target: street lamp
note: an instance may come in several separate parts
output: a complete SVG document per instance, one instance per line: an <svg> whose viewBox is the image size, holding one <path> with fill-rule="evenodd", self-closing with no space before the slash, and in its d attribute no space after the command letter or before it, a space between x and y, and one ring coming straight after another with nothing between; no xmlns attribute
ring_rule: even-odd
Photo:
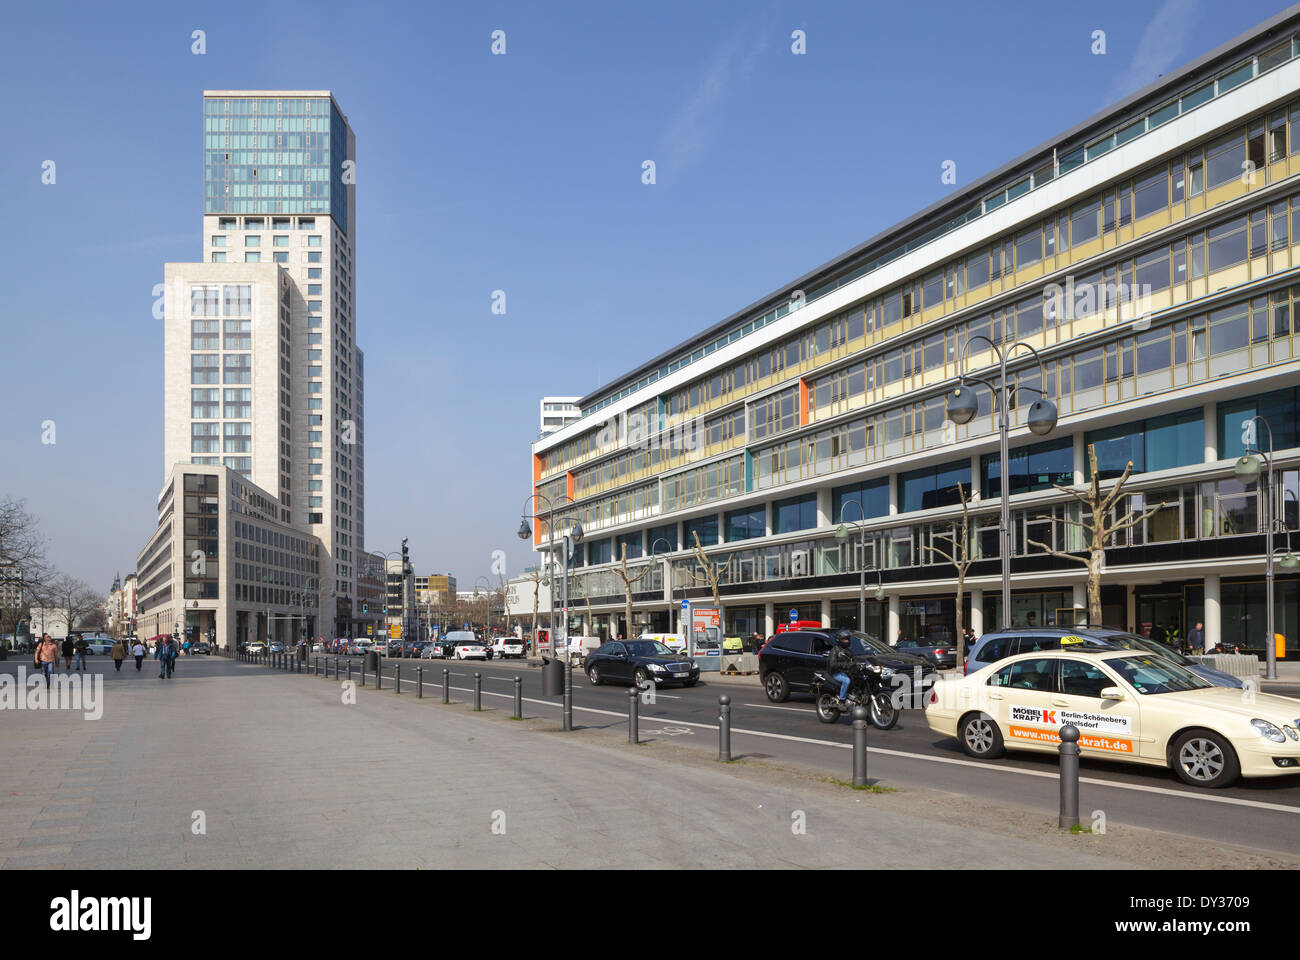
<svg viewBox="0 0 1300 960"><path fill-rule="evenodd" d="M1029 430L1037 436L1046 436L1056 427L1058 416L1056 406L1041 389L1024 385L1009 387L1007 383L1007 363L1018 347L1026 348L1040 364L1040 383L1046 384L1046 376L1041 357L1031 345L1023 341L1015 341L1004 350L987 337L978 335L967 340L961 353L961 368L964 368L970 345L977 340L983 340L997 356L999 368L999 387L987 380L964 373L960 374L961 383L948 394L947 418L957 425L969 423L977 413L977 397L966 381L973 380L988 387L997 405L998 413L1001 510L999 536L1002 572L1002 602L1001 619L1004 630L1011 622L1010 562L1011 558L1008 461L1009 457L1009 405L1016 391L1025 390L1037 393L1041 396L1030 405L1026 421Z"/></svg>
<svg viewBox="0 0 1300 960"><path fill-rule="evenodd" d="M673 621L673 608L675 605L674 594L675 590L672 578L671 560L668 564L668 581L670 597L670 618L669 622L671 627ZM665 538L657 536L650 546L650 557L654 559L655 553L655 548L659 543L663 543L666 548L666 553L673 553L673 548ZM679 622L678 632L680 635L680 624Z"/></svg>
<svg viewBox="0 0 1300 960"><path fill-rule="evenodd" d="M1246 450L1234 465L1234 475L1244 481L1255 481L1259 491L1260 460L1263 459L1266 470L1265 480L1267 487L1264 503L1266 538L1266 679L1276 679L1276 646L1274 638L1274 571L1273 548L1274 517L1273 438L1269 422L1257 414L1242 423L1246 440ZM1251 448L1257 448L1256 437L1257 432L1253 427L1256 422L1263 424L1268 436L1268 452L1251 453ZM1296 564L1288 561L1285 569L1294 569ZM1288 553L1291 562L1296 559Z"/></svg>
<svg viewBox="0 0 1300 960"><path fill-rule="evenodd" d="M572 661L569 648L568 625L568 556L573 544L581 543L583 535L580 519L561 516L562 521L572 520L572 526L562 539L561 557L563 638L565 647L564 666L565 679L563 697L563 730L572 730ZM543 494L535 493L526 498L517 534L522 541L531 538L532 531L527 519L539 519L538 515L527 512L529 502L538 499L546 501L548 509L546 514L548 533L548 563L552 561L555 547L554 526L555 503ZM555 653L555 631L552 623L552 653ZM565 494L559 494L570 503L575 502Z"/></svg>
<svg viewBox="0 0 1300 960"><path fill-rule="evenodd" d="M865 517L861 504L858 500L847 500L841 504L840 522L835 531L835 539L842 544L848 540L850 532L846 524L850 524L859 530L859 554L856 562L859 567L860 579L858 629L865 632L865 537L866 530L865 523ZM845 521L844 512L848 505L856 505L859 509L860 521ZM882 589L877 593L883 593Z"/></svg>
<svg viewBox="0 0 1300 960"><path fill-rule="evenodd" d="M484 574L476 578L473 590L473 596L477 599L479 595L478 585L478 581L483 581L486 586L485 597L484 626L485 635L490 633L491 594L491 581Z"/></svg>

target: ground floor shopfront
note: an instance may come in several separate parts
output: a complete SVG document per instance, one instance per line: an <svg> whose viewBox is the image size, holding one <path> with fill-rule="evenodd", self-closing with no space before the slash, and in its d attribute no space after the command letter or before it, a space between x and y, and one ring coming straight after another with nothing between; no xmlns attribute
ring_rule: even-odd
<svg viewBox="0 0 1300 960"><path fill-rule="evenodd" d="M1101 587L1102 623L1161 640L1184 639L1199 621L1207 645L1223 644L1263 656L1266 633L1266 584L1262 575L1247 573L1240 575L1162 576L1156 572L1108 572ZM860 629L893 643L909 638L951 644L957 631L955 584L930 584L913 592L885 587L883 599L870 584L862 601L856 587L789 593L771 597L722 597L727 636L773 635L778 624L791 619L818 620L828 627ZM1083 625L1089 620L1085 578L1056 576L1040 586L1031 585L1012 589L1010 626L1018 627ZM630 632L623 605L596 604L570 609L571 633L611 638L648 633L680 633L680 598L672 603L636 603ZM1002 626L1000 583L991 577L969 583L962 599L962 621L979 635ZM1274 591L1274 630L1285 637L1285 657L1300 659L1300 576L1277 576ZM692 594L693 603L708 603L709 597Z"/></svg>

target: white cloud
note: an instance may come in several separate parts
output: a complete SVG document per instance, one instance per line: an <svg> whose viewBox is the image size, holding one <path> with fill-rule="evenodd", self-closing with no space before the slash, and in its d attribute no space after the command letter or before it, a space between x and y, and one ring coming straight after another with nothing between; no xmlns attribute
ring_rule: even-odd
<svg viewBox="0 0 1300 960"><path fill-rule="evenodd" d="M1131 94L1160 77L1182 61L1184 48L1199 15L1199 0L1164 0L1140 37L1133 57L1125 70L1114 79L1105 99L1105 104L1111 104Z"/></svg>

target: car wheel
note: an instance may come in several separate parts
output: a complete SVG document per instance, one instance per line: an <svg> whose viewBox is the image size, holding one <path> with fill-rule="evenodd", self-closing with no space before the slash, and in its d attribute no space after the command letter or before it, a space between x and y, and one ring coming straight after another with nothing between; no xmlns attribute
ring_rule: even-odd
<svg viewBox="0 0 1300 960"><path fill-rule="evenodd" d="M592 686L599 686L601 682L597 665L593 664L587 668L587 676Z"/></svg>
<svg viewBox="0 0 1300 960"><path fill-rule="evenodd" d="M985 713L970 713L958 725L958 740L964 752L969 756L979 759L989 759L1001 756L1004 752L1003 739L995 721Z"/></svg>
<svg viewBox="0 0 1300 960"><path fill-rule="evenodd" d="M789 691L783 675L775 671L767 674L764 680L764 687L766 695L771 702L780 703L788 701Z"/></svg>
<svg viewBox="0 0 1300 960"><path fill-rule="evenodd" d="M636 686L643 689L654 685L649 673L645 668L636 668L633 679Z"/></svg>
<svg viewBox="0 0 1300 960"><path fill-rule="evenodd" d="M1204 729L1187 731L1175 742L1172 752L1172 764L1175 771L1182 780L1190 785L1212 788L1220 788L1230 785L1239 778L1240 768L1234 751L1225 738L1214 732Z"/></svg>

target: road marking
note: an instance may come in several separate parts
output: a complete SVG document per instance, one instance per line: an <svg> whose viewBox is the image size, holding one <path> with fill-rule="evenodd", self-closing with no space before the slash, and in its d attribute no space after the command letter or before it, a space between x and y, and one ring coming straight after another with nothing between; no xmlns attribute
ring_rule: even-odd
<svg viewBox="0 0 1300 960"><path fill-rule="evenodd" d="M767 709L774 709L793 712L806 713L813 712L808 709L802 708L787 707L768 704L747 704L740 704L743 706Z"/></svg>
<svg viewBox="0 0 1300 960"><path fill-rule="evenodd" d="M1080 782L1103 787L1158 794L1193 801L1207 802L1269 810L1300 816L1300 806L1290 806L1240 798L1203 795L1182 790L1080 776ZM1057 773L1006 766L995 766L984 762L959 758L935 756L881 747L868 747L868 754L879 754L929 762L970 767L993 773L1011 774L1059 780ZM813 738L732 727L731 733L844 749L852 749L852 744ZM712 730L718 730L717 725L690 721L656 717L655 719L670 724ZM629 718L627 713L575 705L574 710L624 719ZM523 697L524 702L560 709L562 705L551 701ZM513 695L488 692L484 695L505 698ZM472 693L470 688L450 687L461 692Z"/></svg>

